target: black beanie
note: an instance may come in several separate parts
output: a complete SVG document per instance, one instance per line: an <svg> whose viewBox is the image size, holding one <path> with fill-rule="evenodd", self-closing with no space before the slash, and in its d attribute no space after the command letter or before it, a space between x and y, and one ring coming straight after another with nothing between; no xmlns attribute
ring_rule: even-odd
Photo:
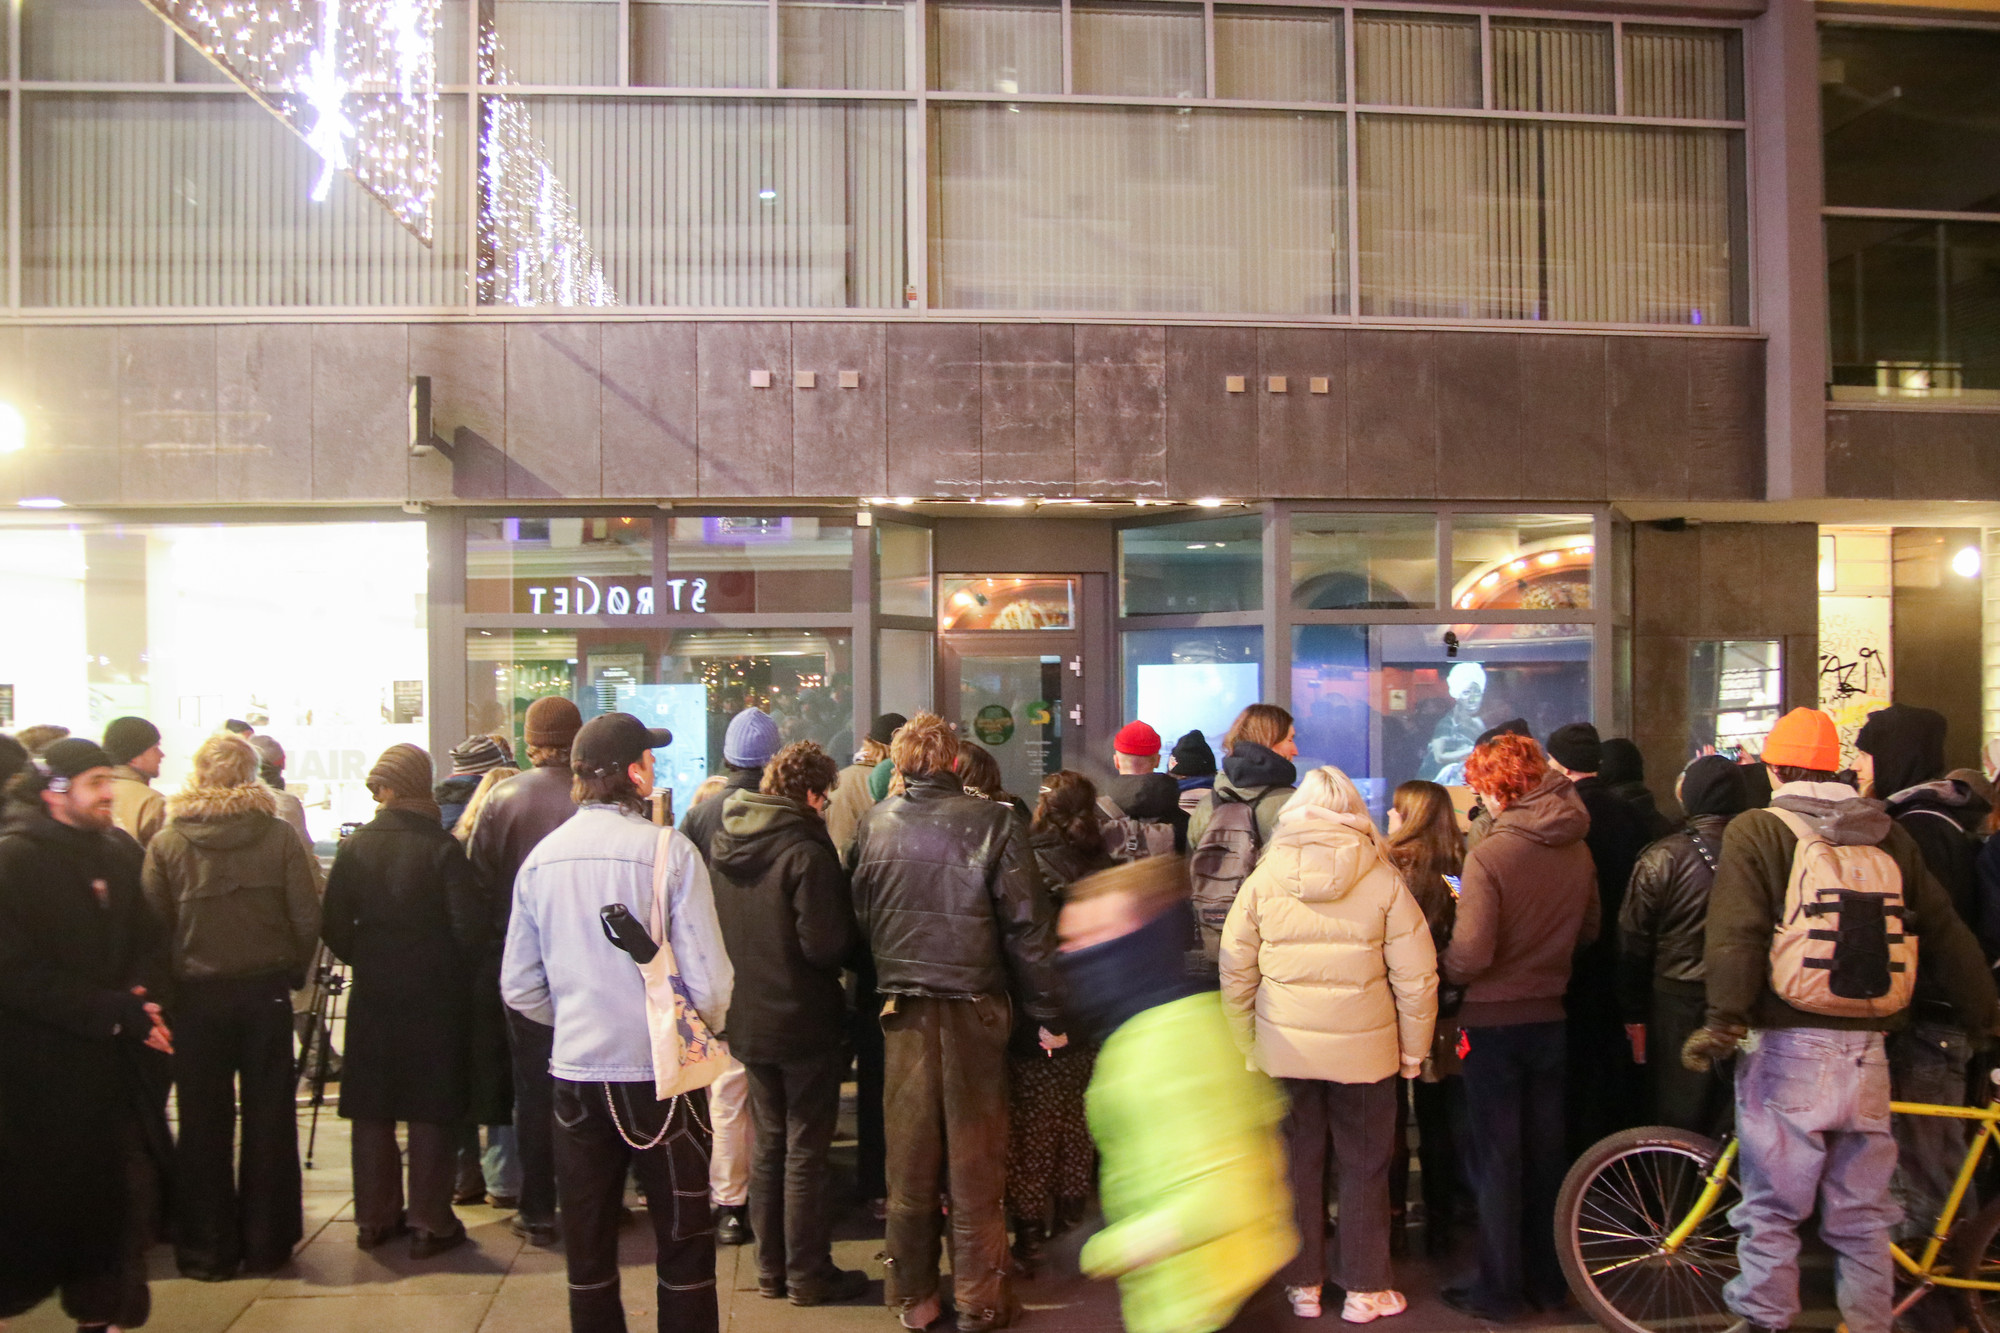
<svg viewBox="0 0 2000 1333"><path fill-rule="evenodd" d="M145 718L134 716L124 716L111 721L104 732L102 748L115 764L126 764L161 741L161 733L157 727Z"/></svg>
<svg viewBox="0 0 2000 1333"><path fill-rule="evenodd" d="M1200 730L1190 730L1176 741L1170 753L1169 771L1176 776L1186 778L1212 776L1218 771L1213 750Z"/></svg>
<svg viewBox="0 0 2000 1333"><path fill-rule="evenodd" d="M1679 798L1687 816L1716 815L1730 818L1750 808L1750 797L1744 767L1721 755L1707 755L1693 761L1684 770L1680 780Z"/></svg>
<svg viewBox="0 0 2000 1333"><path fill-rule="evenodd" d="M886 746L892 742L896 731L906 725L908 719L902 714L891 712L878 716L874 721L868 733L868 740Z"/></svg>
<svg viewBox="0 0 2000 1333"><path fill-rule="evenodd" d="M1873 793L1883 798L1942 776L1945 772L1944 749L1948 722L1942 714L1926 708L1903 704L1892 704L1868 715L1856 736L1855 747L1875 759Z"/></svg>
<svg viewBox="0 0 2000 1333"><path fill-rule="evenodd" d="M1643 757L1636 743L1626 737L1605 738L1601 746L1599 776L1608 786L1631 782L1644 782L1644 768Z"/></svg>
<svg viewBox="0 0 2000 1333"><path fill-rule="evenodd" d="M1565 769L1580 774L1598 774L1602 764L1602 745L1596 728L1591 723L1579 722L1560 727L1551 733L1546 748L1551 758Z"/></svg>
<svg viewBox="0 0 2000 1333"><path fill-rule="evenodd" d="M1502 735L1511 734L1534 739L1526 719L1517 717L1496 725L1478 736L1474 746L1482 746Z"/></svg>
<svg viewBox="0 0 2000 1333"><path fill-rule="evenodd" d="M93 768L114 766L111 758L99 745L84 738L71 737L60 740L50 745L40 757L40 765L56 777L73 778Z"/></svg>

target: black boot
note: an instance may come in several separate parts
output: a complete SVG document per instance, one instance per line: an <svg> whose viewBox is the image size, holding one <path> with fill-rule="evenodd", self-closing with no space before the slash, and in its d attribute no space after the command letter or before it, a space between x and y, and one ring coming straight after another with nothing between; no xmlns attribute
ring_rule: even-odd
<svg viewBox="0 0 2000 1333"><path fill-rule="evenodd" d="M1041 1222L1019 1221L1014 1229L1016 1237L1011 1252L1019 1273L1024 1277L1033 1277L1042 1262L1044 1244L1047 1237L1046 1227Z"/></svg>
<svg viewBox="0 0 2000 1333"><path fill-rule="evenodd" d="M747 1213L747 1205L717 1207L715 1231L716 1243L722 1246L738 1246L750 1243L754 1237Z"/></svg>

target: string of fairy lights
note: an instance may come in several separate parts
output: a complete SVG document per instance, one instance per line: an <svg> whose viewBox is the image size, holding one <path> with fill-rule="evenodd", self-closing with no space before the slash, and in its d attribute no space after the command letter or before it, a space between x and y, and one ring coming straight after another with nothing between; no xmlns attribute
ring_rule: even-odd
<svg viewBox="0 0 2000 1333"><path fill-rule="evenodd" d="M321 160L312 198L324 201L336 175L344 172L375 197L426 246L432 244L439 179L441 131L436 56L440 0L144 0L147 5L303 138Z"/></svg>

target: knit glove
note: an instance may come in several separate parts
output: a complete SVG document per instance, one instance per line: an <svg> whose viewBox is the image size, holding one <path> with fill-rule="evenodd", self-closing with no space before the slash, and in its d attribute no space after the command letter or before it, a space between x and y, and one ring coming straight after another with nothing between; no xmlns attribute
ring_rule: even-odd
<svg viewBox="0 0 2000 1333"><path fill-rule="evenodd" d="M1690 1035L1681 1048L1681 1062L1686 1069L1696 1072L1709 1072L1717 1059L1726 1059L1734 1055L1749 1031L1746 1026L1732 1023L1712 1022Z"/></svg>

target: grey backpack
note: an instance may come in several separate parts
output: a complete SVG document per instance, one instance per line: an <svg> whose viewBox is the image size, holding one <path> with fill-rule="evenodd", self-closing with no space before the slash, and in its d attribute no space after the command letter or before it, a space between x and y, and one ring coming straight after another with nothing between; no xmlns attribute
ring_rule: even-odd
<svg viewBox="0 0 2000 1333"><path fill-rule="evenodd" d="M1255 866L1262 850L1262 835L1256 820L1256 798L1217 790L1210 820L1191 856L1192 902L1197 918L1204 955L1210 964L1218 962L1221 930L1244 880Z"/></svg>
<svg viewBox="0 0 2000 1333"><path fill-rule="evenodd" d="M1171 824L1159 821L1139 820L1127 815L1110 798L1100 796L1098 800L1099 823L1103 834L1103 844L1106 854L1118 862L1129 862L1156 855L1171 855L1174 851L1174 829Z"/></svg>

